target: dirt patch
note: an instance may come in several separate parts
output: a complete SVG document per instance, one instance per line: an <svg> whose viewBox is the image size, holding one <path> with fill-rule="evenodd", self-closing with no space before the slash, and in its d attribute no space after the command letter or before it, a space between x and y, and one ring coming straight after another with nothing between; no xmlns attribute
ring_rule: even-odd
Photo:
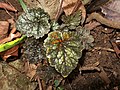
<svg viewBox="0 0 120 90"><path fill-rule="evenodd" d="M70 90L115 90L113 89L117 87L120 88L120 69L119 71L120 65L120 61L119 59L114 52L112 52L105 50L96 50L92 52L86 52L86 53L84 57L84 61L83 66L90 64L92 64L99 61L100 63L101 64L97 67L103 67L105 71L105 72L110 80L110 86L107 86L105 81L100 77L100 73L99 72L89 71L83 71L82 75L79 74L71 81L69 78L67 82L66 80L67 85L66 86L67 88L65 89ZM92 35L94 35L95 40L94 45L97 47L108 48L112 48L112 46L110 42L110 38L113 34L114 33L110 34L106 34L103 32L101 31L105 28L100 26L101 27L96 28L95 30L91 31Z"/></svg>

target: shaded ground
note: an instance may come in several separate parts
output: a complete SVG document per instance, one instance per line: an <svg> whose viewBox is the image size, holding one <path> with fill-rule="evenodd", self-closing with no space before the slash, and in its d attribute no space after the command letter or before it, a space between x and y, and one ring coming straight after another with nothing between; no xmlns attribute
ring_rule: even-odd
<svg viewBox="0 0 120 90"><path fill-rule="evenodd" d="M96 72L86 71L83 72L83 75L77 74L79 75L74 78L76 79L73 79L71 83L67 85L68 88L72 90L117 90L113 88L118 87L120 89L120 61L116 56L116 54L108 51L102 50L96 50L92 52L87 52L85 56L84 57L84 62L83 66L85 65L92 64L98 61L100 62L100 65L97 67L103 67L104 70L111 82L110 81L110 86L106 86L105 84L106 84L103 79L103 78L100 77L100 73ZM110 48L112 48L110 41L110 36L111 38L112 34L106 34L101 31L105 28L103 27L99 27L97 28L91 32L94 36L95 37L95 41L94 45L97 47Z"/></svg>
<svg viewBox="0 0 120 90"><path fill-rule="evenodd" d="M79 64L85 66L89 64L93 64L97 62L99 62L100 63L98 67L103 69L105 72L102 77L101 75L100 77L100 72L91 70L89 71L82 71L81 75L77 67L72 73L66 80L61 83L65 90L116 90L120 89L120 61L114 52L109 51L105 50L100 50L96 49L98 50L88 51L83 51L85 52L82 58L80 59ZM110 40L117 37L118 33L115 32L116 31L115 29L113 33L106 34L104 31L106 27L100 26L91 31L92 36L93 35L95 39L94 46L96 47L109 48L113 48L110 42ZM6 10L0 10L0 20L6 20L10 18L12 18L4 11ZM22 11L21 7L20 6L17 1L18 0L9 0L9 1L18 11ZM107 83L106 77L105 79L104 75L105 73L109 80ZM18 90L29 90L25 88L24 89L23 88L19 89L15 89ZM10 14L15 16L16 17L14 13L10 12ZM110 31L114 30L113 29L108 30ZM0 84L0 88L1 86L3 84ZM114 37L114 32L115 34L115 36ZM2 68L0 68L0 69L4 69ZM79 65L78 66L79 68Z"/></svg>

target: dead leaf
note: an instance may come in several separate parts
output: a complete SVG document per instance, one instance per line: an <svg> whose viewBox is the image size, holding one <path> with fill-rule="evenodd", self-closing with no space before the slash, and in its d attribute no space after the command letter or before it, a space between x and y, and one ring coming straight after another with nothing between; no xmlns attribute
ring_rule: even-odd
<svg viewBox="0 0 120 90"><path fill-rule="evenodd" d="M47 12L50 16L51 19L55 19L55 17L57 13L60 1L61 0L24 0L27 4L28 7L33 8L33 7L36 8L41 8L45 10L45 12Z"/></svg>
<svg viewBox="0 0 120 90"><path fill-rule="evenodd" d="M106 4L101 7L102 11L105 15L106 18L112 21L120 22L120 0L111 0L110 2Z"/></svg>
<svg viewBox="0 0 120 90"><path fill-rule="evenodd" d="M85 20L86 16L86 10L81 0L64 0L63 3L62 7L66 15L69 15L73 13L78 10L81 10L82 14L82 21L81 19L82 25Z"/></svg>
<svg viewBox="0 0 120 90"><path fill-rule="evenodd" d="M77 1L78 0L64 0L62 6L63 9L66 15L70 15L72 12Z"/></svg>
<svg viewBox="0 0 120 90"><path fill-rule="evenodd" d="M7 61L5 60L11 56L18 56L18 51L19 45L16 46L6 51L0 53L0 55L4 61Z"/></svg>
<svg viewBox="0 0 120 90"><path fill-rule="evenodd" d="M14 22L13 18L11 19L6 20L8 21L0 21L0 44L2 44L12 40L13 39L20 37L22 35L18 32L16 32L15 22ZM7 30L11 30L9 35L8 36L9 31Z"/></svg>
<svg viewBox="0 0 120 90"><path fill-rule="evenodd" d="M0 8L6 9L12 11L17 12L17 10L12 6L6 3L0 2Z"/></svg>
<svg viewBox="0 0 120 90"><path fill-rule="evenodd" d="M33 64L31 64L27 61L26 63L25 61L25 71L24 71L29 78L30 76L30 80L34 77L36 73L37 65Z"/></svg>
<svg viewBox="0 0 120 90"><path fill-rule="evenodd" d="M47 90L53 90L52 86L48 86Z"/></svg>
<svg viewBox="0 0 120 90"><path fill-rule="evenodd" d="M19 32L15 33L16 32L16 28L14 27L11 31L8 37L4 38L2 40L0 40L0 44L2 44L10 41L21 36L21 34ZM15 34L14 34L15 33Z"/></svg>
<svg viewBox="0 0 120 90"><path fill-rule="evenodd" d="M9 23L6 21L0 21L0 40L6 37L8 33Z"/></svg>

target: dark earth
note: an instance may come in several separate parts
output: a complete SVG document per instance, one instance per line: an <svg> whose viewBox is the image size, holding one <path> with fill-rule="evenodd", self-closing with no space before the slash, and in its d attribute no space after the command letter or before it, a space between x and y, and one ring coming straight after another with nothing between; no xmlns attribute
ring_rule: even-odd
<svg viewBox="0 0 120 90"><path fill-rule="evenodd" d="M66 90L120 90L120 60L116 55L114 51L107 50L109 49L113 49L113 46L112 46L110 41L113 39L115 39L117 37L118 33L116 29L109 28L105 26L102 25L102 26L97 27L93 30L91 30L91 34L92 34L95 40L94 43L95 48L100 47L104 49L100 49L88 50L83 51L83 57L79 60L79 64L77 68L64 80L61 82L60 87L62 87ZM18 10L18 14L12 13L14 12L8 12L12 15L16 18L17 18L19 13L22 12L22 9L20 5L17 0L8 0L8 2L9 2ZM82 70L80 73L79 68L80 66L84 66L91 65L91 68L94 63L99 62L99 65L95 67L102 69L102 71L99 71L95 69L91 70ZM0 9L0 21L8 19L12 17L6 13L4 9ZM28 90L27 88L22 88L20 89L18 86L18 89L10 89L12 90ZM105 32L106 27L110 32L109 33ZM0 88L1 86L3 84L0 84ZM29 90L33 90L32 88ZM34 90L38 90L37 88ZM1 89L4 90L6 89ZM0 80L2 80L1 78Z"/></svg>

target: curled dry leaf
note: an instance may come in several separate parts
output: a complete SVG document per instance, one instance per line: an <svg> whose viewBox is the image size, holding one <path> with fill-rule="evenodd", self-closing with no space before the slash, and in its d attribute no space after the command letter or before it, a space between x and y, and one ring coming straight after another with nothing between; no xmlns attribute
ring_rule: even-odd
<svg viewBox="0 0 120 90"><path fill-rule="evenodd" d="M18 51L19 45L16 46L6 51L0 53L1 58L5 61L7 61L5 60L11 56L18 56Z"/></svg>
<svg viewBox="0 0 120 90"><path fill-rule="evenodd" d="M11 56L18 56L18 51L19 45L16 46L8 50L4 51L6 49L3 49L7 47L4 47L2 48L3 43L5 43L12 40L14 38L20 37L21 36L20 33L17 32L18 33L14 34L16 31L16 28L15 27L11 30L9 36L8 35L8 31L10 26L13 25L14 26L14 22L12 23L8 21L0 21L0 45L1 43L0 48L0 52L1 50L0 55L1 56L3 60L5 60ZM14 19L9 19L10 21Z"/></svg>
<svg viewBox="0 0 120 90"><path fill-rule="evenodd" d="M9 19L6 21L0 21L0 44L7 43L5 42L11 41L11 40L21 36L22 35L18 32L16 33L15 23L13 19ZM11 30L9 35L8 36L9 31L7 30Z"/></svg>
<svg viewBox="0 0 120 90"><path fill-rule="evenodd" d="M17 10L12 6L6 3L0 2L0 8L6 9L12 11L17 12Z"/></svg>
<svg viewBox="0 0 120 90"><path fill-rule="evenodd" d="M10 49L8 47L10 46L8 45L12 45L10 43L8 44L5 43L8 42L16 38L21 36L21 34L19 32L15 33L16 32L16 28L14 27L14 23L13 19L9 19L8 21L0 21L0 56L1 56L3 60L5 60L11 56L18 56L18 51L19 45L16 46L12 48L11 46ZM7 30L11 29L8 27L11 27L12 25L12 30L11 30L9 35L8 36L9 31ZM8 51L7 48L9 49Z"/></svg>
<svg viewBox="0 0 120 90"><path fill-rule="evenodd" d="M19 32L15 33L16 32L16 28L14 27L11 31L8 37L5 38L4 39L0 40L0 44L2 44L11 41L12 39L17 38L21 36L21 34ZM8 32L7 32L8 33ZM15 33L15 34L14 33Z"/></svg>

